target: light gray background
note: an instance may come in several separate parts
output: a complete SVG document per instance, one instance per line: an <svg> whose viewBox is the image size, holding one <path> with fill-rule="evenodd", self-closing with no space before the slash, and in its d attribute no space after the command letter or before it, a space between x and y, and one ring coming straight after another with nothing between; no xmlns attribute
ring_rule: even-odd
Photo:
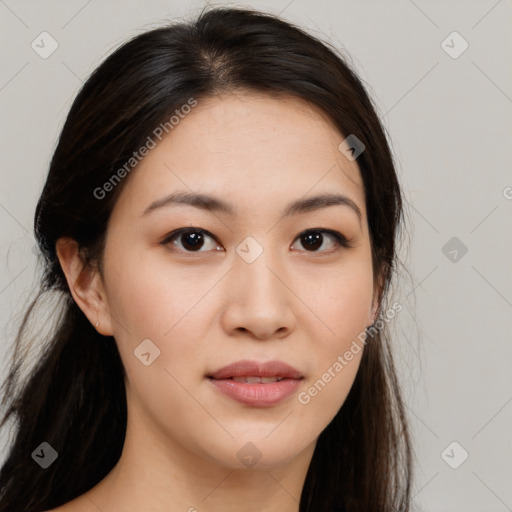
<svg viewBox="0 0 512 512"><path fill-rule="evenodd" d="M420 0L370 1L283 0L233 4L254 6L282 16L348 52L374 99L390 134L406 199L411 241L408 262L413 281L403 280L399 295L406 306L397 318L396 352L415 440L417 474L413 492L417 504L425 511L501 512L512 509L512 377L512 327L511 224L512 198L511 151L511 61L511 0L445 2ZM143 30L199 10L203 1L26 1L0 0L0 50L2 71L0 79L2 182L0 195L1 263L0 291L2 335L0 346L4 375L6 347L12 342L17 320L37 277L32 230L33 213L64 118L81 83L114 46ZM49 32L60 46L51 56L43 60L30 46L43 30ZM456 30L470 46L457 58L450 57L440 44ZM469 250L453 263L441 249L455 235ZM456 470L446 464L459 462L463 449L470 454ZM452 37L446 43L456 52L462 42ZM461 446L453 448L441 455L454 440ZM0 441L3 453L7 442L5 435Z"/></svg>

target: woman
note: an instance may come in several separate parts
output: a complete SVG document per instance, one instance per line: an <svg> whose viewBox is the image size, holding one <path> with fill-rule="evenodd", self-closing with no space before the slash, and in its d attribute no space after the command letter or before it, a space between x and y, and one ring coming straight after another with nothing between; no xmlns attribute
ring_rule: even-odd
<svg viewBox="0 0 512 512"><path fill-rule="evenodd" d="M401 193L387 140L371 102L356 74L325 44L275 16L243 9L215 8L204 11L193 22L165 26L139 35L115 51L95 70L76 97L63 128L35 214L35 233L46 264L40 293L27 312L16 341L16 353L4 389L4 424L13 417L19 427L0 475L0 511L233 511L404 511L410 509L411 453L407 422L389 347L386 324L402 306L385 304L396 265L396 241L402 218ZM56 294L61 307L45 351L25 383L20 377L21 344L36 306Z"/></svg>

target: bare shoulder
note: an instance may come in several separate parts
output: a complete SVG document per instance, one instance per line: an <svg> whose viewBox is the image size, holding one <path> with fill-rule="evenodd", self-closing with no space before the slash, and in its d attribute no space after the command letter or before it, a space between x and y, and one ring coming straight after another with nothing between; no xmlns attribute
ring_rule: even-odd
<svg viewBox="0 0 512 512"><path fill-rule="evenodd" d="M72 502L70 502L56 508L48 510L42 512L87 512L92 511L91 509L87 509L80 505Z"/></svg>
<svg viewBox="0 0 512 512"><path fill-rule="evenodd" d="M78 506L74 506L73 507L72 502L70 502L56 508L45 511L43 512L82 512L82 509Z"/></svg>
<svg viewBox="0 0 512 512"><path fill-rule="evenodd" d="M98 509L92 504L90 500L86 499L85 495L82 495L58 507L44 512L97 512Z"/></svg>

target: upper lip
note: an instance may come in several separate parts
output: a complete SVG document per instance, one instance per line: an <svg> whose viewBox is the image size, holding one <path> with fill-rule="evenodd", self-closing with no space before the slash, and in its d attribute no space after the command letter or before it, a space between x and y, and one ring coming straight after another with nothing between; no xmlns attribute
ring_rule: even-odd
<svg viewBox="0 0 512 512"><path fill-rule="evenodd" d="M244 377L248 376L269 377L302 379L303 375L299 370L281 361L275 360L265 362L261 362L246 360L241 360L230 364L212 373L207 375L207 377L218 379L225 379L235 377Z"/></svg>

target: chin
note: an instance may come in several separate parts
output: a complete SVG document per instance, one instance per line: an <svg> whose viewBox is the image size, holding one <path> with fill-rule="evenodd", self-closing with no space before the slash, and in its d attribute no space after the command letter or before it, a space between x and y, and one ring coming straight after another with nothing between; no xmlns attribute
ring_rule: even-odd
<svg viewBox="0 0 512 512"><path fill-rule="evenodd" d="M218 446L214 454L212 451L212 445L209 446L208 458L217 464L230 469L263 470L275 469L284 466L292 461L304 450L304 446L298 447L295 441L293 442L288 439L283 439L276 435L275 439L271 440L264 437L255 437L249 438L244 435L243 440L237 439L231 439L227 441L227 445ZM265 435L268 436L268 429ZM308 442L304 445L309 446Z"/></svg>

